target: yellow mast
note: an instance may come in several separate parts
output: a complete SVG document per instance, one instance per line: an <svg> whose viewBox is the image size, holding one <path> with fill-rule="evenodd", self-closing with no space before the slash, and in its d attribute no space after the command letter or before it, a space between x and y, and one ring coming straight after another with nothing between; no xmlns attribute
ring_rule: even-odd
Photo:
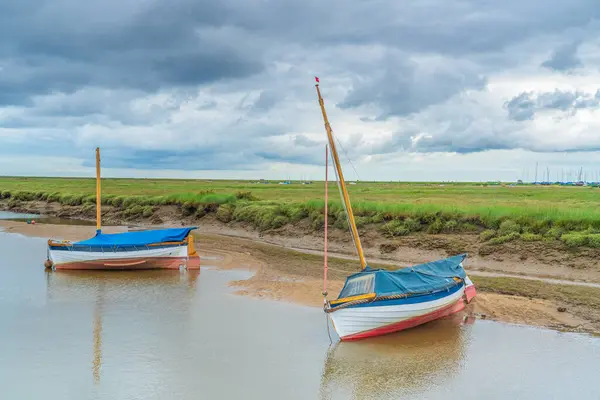
<svg viewBox="0 0 600 400"><path fill-rule="evenodd" d="M98 234L101 230L101 195L100 172L100 149L96 147L96 208L97 230Z"/></svg>
<svg viewBox="0 0 600 400"><path fill-rule="evenodd" d="M318 78L315 86L317 91L319 101L331 150L341 187L344 204L345 204L352 233L357 251L361 264L362 269L365 269L367 265L355 222L354 216L347 191L338 155L333 138L333 136L326 112L323 99L320 92L318 81Z"/></svg>

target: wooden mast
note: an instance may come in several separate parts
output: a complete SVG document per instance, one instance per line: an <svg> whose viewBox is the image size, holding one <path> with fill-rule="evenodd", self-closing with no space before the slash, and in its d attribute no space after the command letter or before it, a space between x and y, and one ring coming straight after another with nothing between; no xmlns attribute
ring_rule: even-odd
<svg viewBox="0 0 600 400"><path fill-rule="evenodd" d="M96 219L97 233L101 233L101 189L100 176L101 178L100 169L100 150L98 146L96 149Z"/></svg>
<svg viewBox="0 0 600 400"><path fill-rule="evenodd" d="M354 241L360 261L362 269L366 269L367 265L362 247L356 226L354 217L341 167L336 147L333 138L333 136L326 112L323 99L320 92L318 77L317 79L316 88L326 130L329 143L335 166L338 176L342 192L343 199L348 216L350 226Z"/></svg>

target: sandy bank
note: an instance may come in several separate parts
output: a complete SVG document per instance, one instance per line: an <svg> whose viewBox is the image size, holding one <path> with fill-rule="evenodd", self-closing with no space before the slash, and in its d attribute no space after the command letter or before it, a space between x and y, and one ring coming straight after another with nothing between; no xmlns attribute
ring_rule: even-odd
<svg viewBox="0 0 600 400"><path fill-rule="evenodd" d="M220 235L197 233L197 247L202 259L202 264L225 268L241 268L255 271L253 277L247 280L230 282L231 286L236 287L238 294L298 303L318 307L322 307L322 256L293 250L274 245L246 239ZM479 288L479 294L475 301L467 307L466 313L472 316L506 322L532 325L557 329L587 332L600 332L600 312L588 301L591 296L600 297L600 289L572 286L569 296L547 298L549 292L540 292L537 284L549 286L544 282L528 282L528 286L520 287L518 278L479 277L477 271L468 271ZM94 227L38 224L30 225L20 222L0 221L0 226L4 231L38 237L78 240L87 238L94 234ZM345 276L357 270L357 262L348 258L330 257L328 286L329 298L334 298L342 287ZM125 232L127 227L106 227L107 232ZM518 295L508 295L501 292L508 290L510 294L517 289ZM559 313L559 307L567 310Z"/></svg>
<svg viewBox="0 0 600 400"><path fill-rule="evenodd" d="M73 225L32 224L28 224L23 222L0 220L0 227L2 231L34 237L62 240L84 240L94 236L95 232L95 227L91 226ZM124 232L128 230L126 226L110 226L102 228L103 232L108 233L113 233Z"/></svg>
<svg viewBox="0 0 600 400"><path fill-rule="evenodd" d="M375 224L359 228L364 249L370 263L401 265L412 265L465 252L469 254L468 267L470 271L477 271L486 273L566 280L600 284L600 249L586 248L569 248L561 241L514 241L493 245L482 242L477 233L428 234L421 232L394 238L385 237ZM261 232L248 223L232 221L225 223L217 219L215 212L198 215L188 215L180 206L172 205L155 206L151 217L131 216L118 207L103 206L103 221L116 225L135 224L141 226L170 226L197 225L202 233L234 236L277 245L304 252L317 252L322 249L323 233L315 230L304 220ZM11 210L52 216L93 220L96 216L92 207L74 206L42 201L24 201ZM331 227L329 237L331 254L343 258L354 257L354 249L348 231ZM0 200L0 209L9 209L8 200Z"/></svg>

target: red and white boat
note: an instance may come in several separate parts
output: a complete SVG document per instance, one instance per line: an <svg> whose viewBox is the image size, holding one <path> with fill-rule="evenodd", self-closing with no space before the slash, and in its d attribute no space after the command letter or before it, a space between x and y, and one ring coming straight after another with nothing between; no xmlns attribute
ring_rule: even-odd
<svg viewBox="0 0 600 400"><path fill-rule="evenodd" d="M194 240L191 231L197 227L175 228L137 231L109 234L102 234L100 216L100 155L98 147L96 153L97 183L97 225L96 236L87 240L76 242L52 240L48 240L48 254L45 266L54 269L113 270L155 269L200 269L200 259L194 247Z"/></svg>
<svg viewBox="0 0 600 400"><path fill-rule="evenodd" d="M339 159L333 138L333 134L327 117L317 78L316 88L326 130L329 146L348 223L361 265L361 271L347 278L344 287L336 300L327 301L327 206L328 202L327 187L327 171L325 190L325 228L324 297L324 310L331 318L333 325L341 340L353 340L382 335L411 328L444 317L462 310L465 306L476 294L475 287L466 274L463 265L466 254L451 257L407 268L402 268L395 270L371 269L366 262ZM326 172L329 158L329 154L326 149Z"/></svg>
<svg viewBox="0 0 600 400"><path fill-rule="evenodd" d="M346 283L337 300L330 301L326 307L336 331L342 340L353 340L376 336L411 328L452 314L463 310L465 306L475 295L475 288L464 271L462 264L467 255L460 255L408 268L403 268L393 271L379 269L373 270L368 267L362 271L347 278Z"/></svg>

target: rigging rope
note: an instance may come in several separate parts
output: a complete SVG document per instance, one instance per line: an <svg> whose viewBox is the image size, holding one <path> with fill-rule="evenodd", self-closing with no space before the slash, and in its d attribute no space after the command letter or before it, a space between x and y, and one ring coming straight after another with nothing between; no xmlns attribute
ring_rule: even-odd
<svg viewBox="0 0 600 400"><path fill-rule="evenodd" d="M344 153L348 162L349 162L357 177L357 181L358 179L360 182L360 177L357 171L347 153L345 149L337 137L334 137L340 147Z"/></svg>
<svg viewBox="0 0 600 400"><path fill-rule="evenodd" d="M336 177L336 185L337 183L339 193L342 200L342 205L345 212L348 228L353 242L355 253L358 257L358 252L356 248L356 242L351 228L351 224L348 210L344 201L343 198L342 190L340 180L338 173L337 168L334 168L335 173ZM332 161L335 167L335 159L331 153Z"/></svg>

